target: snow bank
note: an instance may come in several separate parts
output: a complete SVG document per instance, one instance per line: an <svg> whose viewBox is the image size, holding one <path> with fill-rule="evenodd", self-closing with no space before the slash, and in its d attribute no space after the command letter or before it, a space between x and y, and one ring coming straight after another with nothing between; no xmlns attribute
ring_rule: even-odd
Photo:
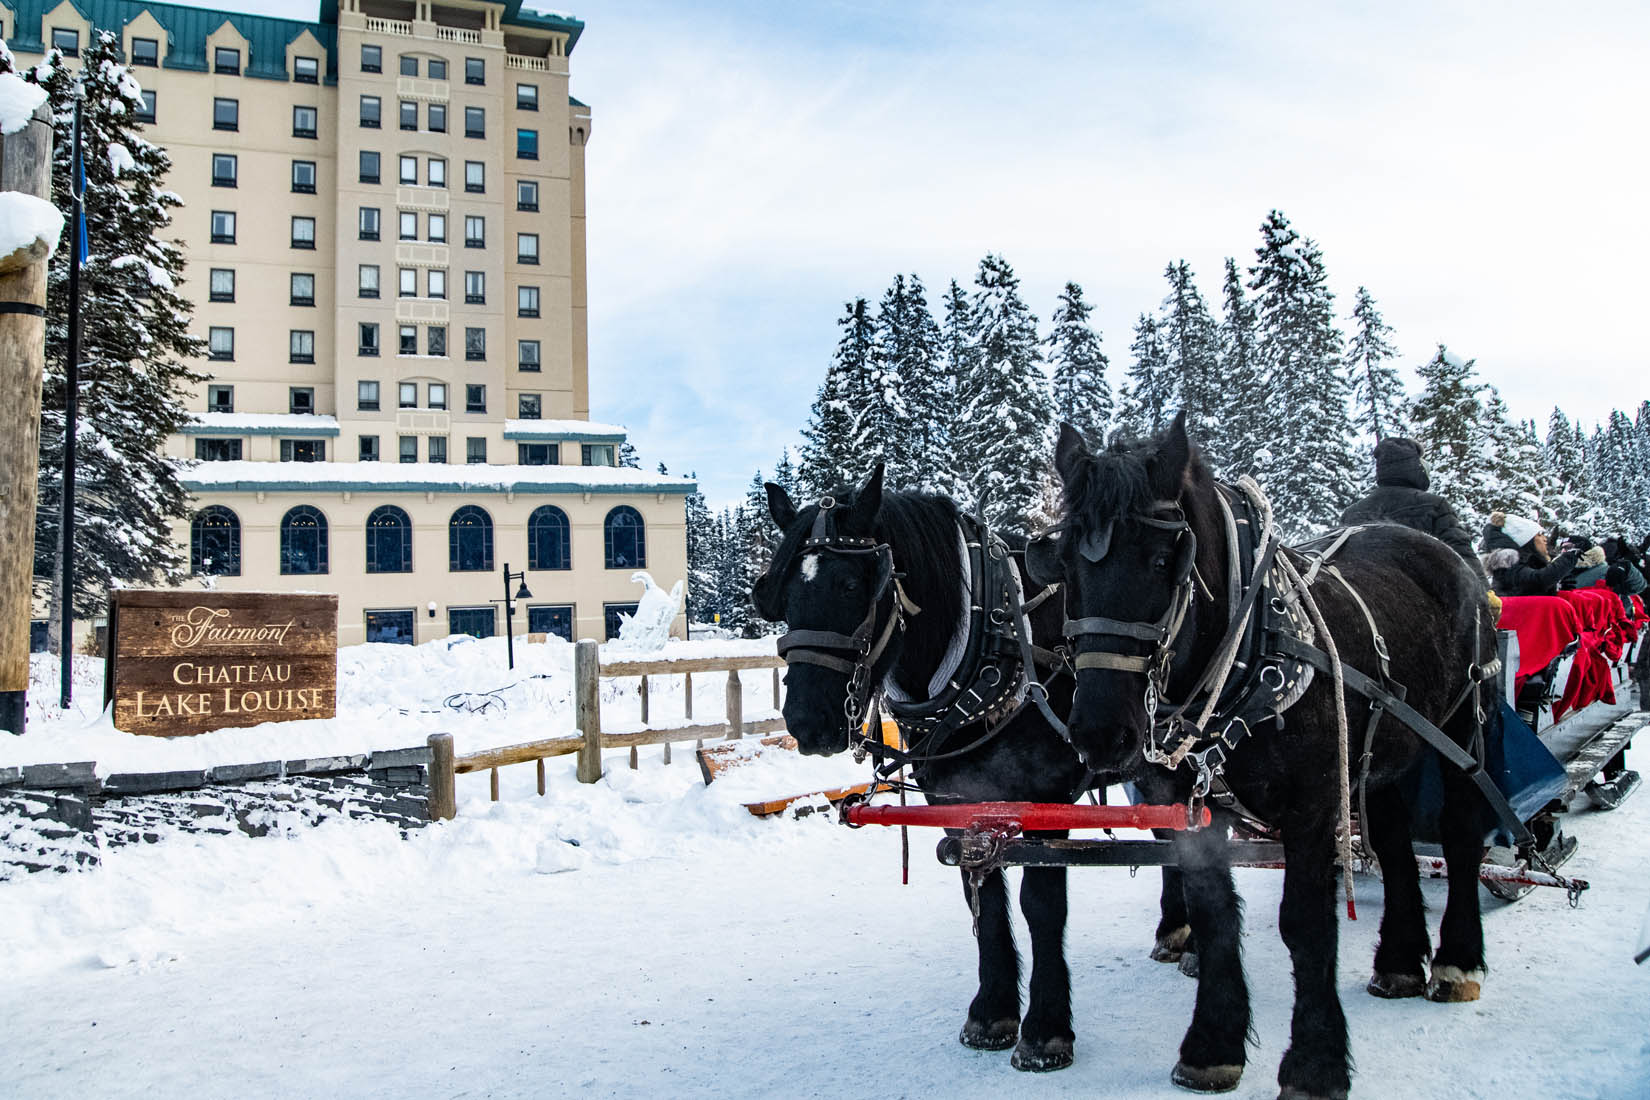
<svg viewBox="0 0 1650 1100"><path fill-rule="evenodd" d="M46 259L52 255L63 232L65 221L63 214L49 202L34 196L12 191L0 192L0 259L44 243Z"/></svg>
<svg viewBox="0 0 1650 1100"><path fill-rule="evenodd" d="M13 73L0 74L0 134L9 135L22 130L38 108L47 101L47 94L41 86L27 82Z"/></svg>

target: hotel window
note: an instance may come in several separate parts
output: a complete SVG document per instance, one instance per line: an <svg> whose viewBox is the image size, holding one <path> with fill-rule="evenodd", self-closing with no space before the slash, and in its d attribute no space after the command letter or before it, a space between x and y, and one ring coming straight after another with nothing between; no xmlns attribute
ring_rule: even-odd
<svg viewBox="0 0 1650 1100"><path fill-rule="evenodd" d="M428 436L427 449L428 461L433 464L447 464L447 438L443 436Z"/></svg>
<svg viewBox="0 0 1650 1100"><path fill-rule="evenodd" d="M538 130L517 128L516 141L516 159L538 160Z"/></svg>
<svg viewBox="0 0 1650 1100"><path fill-rule="evenodd" d="M222 47L217 47L214 51L214 72L232 75L239 75L241 71L240 50Z"/></svg>
<svg viewBox="0 0 1650 1100"><path fill-rule="evenodd" d="M209 332L209 359L216 361L232 361L234 357L234 329L230 327L210 327Z"/></svg>
<svg viewBox="0 0 1650 1100"><path fill-rule="evenodd" d="M441 59L431 59L428 63L428 78L434 80L444 80L448 79L447 62Z"/></svg>
<svg viewBox="0 0 1650 1100"><path fill-rule="evenodd" d="M398 451L399 462L404 464L417 462L418 456L417 446L418 436L399 436Z"/></svg>
<svg viewBox="0 0 1650 1100"><path fill-rule="evenodd" d="M358 355L365 357L377 357L380 353L380 332L378 323L359 323L358 328Z"/></svg>
<svg viewBox="0 0 1650 1100"><path fill-rule="evenodd" d="M581 454L583 465L588 466L601 466L612 467L616 465L614 453L614 448L612 444L581 444Z"/></svg>
<svg viewBox="0 0 1650 1100"><path fill-rule="evenodd" d="M240 572L240 528L238 517L229 509L214 504L198 511L191 523L191 564L194 575L219 576L238 576Z"/></svg>
<svg viewBox="0 0 1650 1100"><path fill-rule="evenodd" d="M534 212L539 211L539 184L535 181L518 181L517 188L517 211Z"/></svg>
<svg viewBox="0 0 1650 1100"><path fill-rule="evenodd" d="M237 186L238 178L238 161L235 155L214 153L211 161L212 171L212 186L233 188Z"/></svg>
<svg viewBox="0 0 1650 1100"><path fill-rule="evenodd" d="M466 361L484 361L486 357L485 350L485 327L466 327L465 332Z"/></svg>
<svg viewBox="0 0 1650 1100"><path fill-rule="evenodd" d="M363 45L361 49L361 57L360 68L363 73L380 73L382 69L382 52L381 47L374 45Z"/></svg>
<svg viewBox="0 0 1650 1100"><path fill-rule="evenodd" d="M559 465L559 445L551 443L518 443L518 465Z"/></svg>
<svg viewBox="0 0 1650 1100"><path fill-rule="evenodd" d="M485 85L485 67L484 60L480 58L465 58L465 84L470 85Z"/></svg>
<svg viewBox="0 0 1650 1100"><path fill-rule="evenodd" d="M539 235L535 233L518 233L517 256L517 263L535 265L539 263Z"/></svg>
<svg viewBox="0 0 1650 1100"><path fill-rule="evenodd" d="M236 213L229 211L213 211L211 215L211 243L236 244Z"/></svg>
<svg viewBox="0 0 1650 1100"><path fill-rule="evenodd" d="M539 102L538 85L518 83L516 87L516 107L520 110L537 111Z"/></svg>
<svg viewBox="0 0 1650 1100"><path fill-rule="evenodd" d="M399 268L398 273L398 297L417 297L417 270L412 268Z"/></svg>
<svg viewBox="0 0 1650 1100"><path fill-rule="evenodd" d="M426 176L427 185L431 187L445 188L447 184L446 173L447 161L442 158L430 158L427 163Z"/></svg>
<svg viewBox="0 0 1650 1100"><path fill-rule="evenodd" d="M418 164L416 156L404 156L398 157L398 183L408 185L416 185L418 181Z"/></svg>
<svg viewBox="0 0 1650 1100"><path fill-rule="evenodd" d="M363 183L376 184L380 182L381 174L381 158L379 152L363 150L359 154L359 182Z"/></svg>
<svg viewBox="0 0 1650 1100"><path fill-rule="evenodd" d="M418 355L418 328L413 325L401 325L398 329L399 336L398 355Z"/></svg>
<svg viewBox="0 0 1650 1100"><path fill-rule="evenodd" d="M358 297L375 299L380 296L380 270L378 265L358 265Z"/></svg>
<svg viewBox="0 0 1650 1100"><path fill-rule="evenodd" d="M148 124L153 124L156 120L156 93L152 91L142 91L141 96L141 106L135 115L137 121Z"/></svg>
<svg viewBox="0 0 1650 1100"><path fill-rule="evenodd" d="M315 219L311 217L292 217L291 222L291 247L297 249L306 249L313 250L315 246Z"/></svg>
<svg viewBox="0 0 1650 1100"><path fill-rule="evenodd" d="M215 98L213 102L213 130L238 131L238 100L230 98Z"/></svg>
<svg viewBox="0 0 1650 1100"><path fill-rule="evenodd" d="M314 347L314 332L310 330L289 330L289 363L311 363L315 362Z"/></svg>
<svg viewBox="0 0 1650 1100"><path fill-rule="evenodd" d="M492 607L476 607L474 608L450 608L448 612L448 634L453 635L467 635L480 639L495 637L497 622L497 610ZM492 568L490 563L484 567L477 567L486 571Z"/></svg>
<svg viewBox="0 0 1650 1100"><path fill-rule="evenodd" d="M465 190L469 193L485 193L485 169L484 162L474 161L465 161Z"/></svg>
<svg viewBox="0 0 1650 1100"><path fill-rule="evenodd" d="M412 408L417 408L418 402L418 386L416 382L400 382L398 388L398 407L403 409Z"/></svg>
<svg viewBox="0 0 1650 1100"><path fill-rule="evenodd" d="M303 138L313 139L317 137L318 117L317 107L309 106L294 106L293 111L293 136Z"/></svg>
<svg viewBox="0 0 1650 1100"><path fill-rule="evenodd" d="M232 269L210 269L209 300L213 302L235 302L236 272Z"/></svg>
<svg viewBox="0 0 1650 1100"><path fill-rule="evenodd" d="M540 394L519 394L518 399L518 418L526 420L537 420L541 418L542 399Z"/></svg>
<svg viewBox="0 0 1650 1100"><path fill-rule="evenodd" d="M303 57L295 57L294 62L294 81L300 83L315 84L319 82L319 63L317 58Z"/></svg>
<svg viewBox="0 0 1650 1100"><path fill-rule="evenodd" d="M621 505L609 511L604 524L605 567L611 569L638 569L646 567L645 528L641 515L631 506ZM635 611L635 604L626 608L632 615Z"/></svg>
<svg viewBox="0 0 1650 1100"><path fill-rule="evenodd" d="M419 75L419 62L416 56L403 54L399 58L399 75L415 77Z"/></svg>
<svg viewBox="0 0 1650 1100"><path fill-rule="evenodd" d="M482 107L466 107L464 111L465 131L465 138L485 138L485 113Z"/></svg>
<svg viewBox="0 0 1650 1100"><path fill-rule="evenodd" d="M380 209L371 207L359 207L358 238L365 241L376 241L380 239Z"/></svg>
<svg viewBox="0 0 1650 1100"><path fill-rule="evenodd" d="M447 357L447 326L427 326L425 330L427 354L433 357Z"/></svg>
<svg viewBox="0 0 1650 1100"><path fill-rule="evenodd" d="M518 366L521 371L530 372L537 372L541 370L541 346L539 340L519 340L518 345Z"/></svg>
<svg viewBox="0 0 1650 1100"><path fill-rule="evenodd" d="M362 95L359 100L359 125L364 128L371 128L376 129L381 127L381 97Z"/></svg>
<svg viewBox="0 0 1650 1100"><path fill-rule="evenodd" d="M316 182L317 176L316 163L312 161L293 160L292 164L291 177L291 190L295 193L316 194Z"/></svg>
<svg viewBox="0 0 1650 1100"><path fill-rule="evenodd" d="M380 411L380 382L373 380L360 380L357 385L358 391L357 407L359 411Z"/></svg>
<svg viewBox="0 0 1650 1100"><path fill-rule="evenodd" d="M131 65L136 66L157 67L159 63L158 40L146 38L132 38Z"/></svg>
<svg viewBox="0 0 1650 1100"><path fill-rule="evenodd" d="M487 442L485 437L467 437L466 444L466 464L485 464L487 460Z"/></svg>
<svg viewBox="0 0 1650 1100"><path fill-rule="evenodd" d="M427 216L427 240L433 243L446 243L447 237L447 215L432 213Z"/></svg>
<svg viewBox="0 0 1650 1100"><path fill-rule="evenodd" d="M280 462L325 462L325 440L302 440L282 439L280 443Z"/></svg>
<svg viewBox="0 0 1650 1100"><path fill-rule="evenodd" d="M404 131L416 131L418 127L418 104L414 101L403 100L398 102L399 122L399 128Z"/></svg>
<svg viewBox="0 0 1650 1100"><path fill-rule="evenodd" d="M436 410L445 410L447 406L447 385L443 383L429 383L427 387L427 407Z"/></svg>
<svg viewBox="0 0 1650 1100"><path fill-rule="evenodd" d="M432 132L445 133L447 129L447 107L443 104L428 104L427 121L428 129Z"/></svg>
<svg viewBox="0 0 1650 1100"><path fill-rule="evenodd" d="M290 305L312 307L315 303L315 275L311 273L292 273L290 277Z"/></svg>
<svg viewBox="0 0 1650 1100"><path fill-rule="evenodd" d="M481 216L468 215L465 219L465 248L485 248L485 219Z"/></svg>
<svg viewBox="0 0 1650 1100"><path fill-rule="evenodd" d="M234 413L234 387L230 385L208 385L207 410L213 413Z"/></svg>
<svg viewBox="0 0 1650 1100"><path fill-rule="evenodd" d="M528 525L529 568L536 570L564 570L570 568L570 525L564 511L552 505L542 505L530 514ZM571 621L569 617L565 624L570 634ZM533 609L539 611L551 609Z"/></svg>
<svg viewBox="0 0 1650 1100"><path fill-rule="evenodd" d="M447 272L442 269L429 269L426 275L426 297L433 299L443 299L447 298L446 278Z"/></svg>
<svg viewBox="0 0 1650 1100"><path fill-rule="evenodd" d="M51 32L51 43L53 47L61 51L66 55L72 57L79 57L79 31L70 29L53 28Z"/></svg>
<svg viewBox="0 0 1650 1100"><path fill-rule="evenodd" d="M398 219L399 231L399 239L405 241L413 241L418 239L418 223L417 214L412 212L401 212Z"/></svg>
<svg viewBox="0 0 1650 1100"><path fill-rule="evenodd" d="M465 411L469 413L480 414L486 412L486 389L485 385L470 384L465 386L465 396L466 400Z"/></svg>
<svg viewBox="0 0 1650 1100"><path fill-rule="evenodd" d="M280 572L284 575L315 575L328 573L328 532L326 518L316 509L305 504L290 509L282 519L280 527ZM283 441L283 448L289 441Z"/></svg>
<svg viewBox="0 0 1650 1100"><path fill-rule="evenodd" d="M465 304L484 304L486 299L485 292L485 273L478 271L465 271Z"/></svg>
<svg viewBox="0 0 1650 1100"><path fill-rule="evenodd" d="M314 390L310 387L289 387L289 413L299 415L311 415L315 413Z"/></svg>
<svg viewBox="0 0 1650 1100"><path fill-rule="evenodd" d="M532 286L520 286L518 290L518 317L535 318L540 316L540 292L538 287Z"/></svg>
<svg viewBox="0 0 1650 1100"><path fill-rule="evenodd" d="M380 460L379 437L375 435L361 435L359 439L359 447L358 451L359 461L366 462L375 462Z"/></svg>
<svg viewBox="0 0 1650 1100"><path fill-rule="evenodd" d="M237 461L242 459L242 441L238 439L196 439L195 458L201 461Z"/></svg>

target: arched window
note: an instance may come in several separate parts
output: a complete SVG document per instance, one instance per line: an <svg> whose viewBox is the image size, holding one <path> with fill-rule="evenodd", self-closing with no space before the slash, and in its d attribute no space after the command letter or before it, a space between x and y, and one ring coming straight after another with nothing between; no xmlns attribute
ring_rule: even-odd
<svg viewBox="0 0 1650 1100"><path fill-rule="evenodd" d="M646 565L644 524L641 516L635 509L628 506L619 506L609 511L604 524L605 564L608 569L633 568L642 568Z"/></svg>
<svg viewBox="0 0 1650 1100"><path fill-rule="evenodd" d="M282 519L280 530L280 572L284 575L305 575L324 574L328 572L328 540L327 521L320 511L310 506L300 505L289 510Z"/></svg>
<svg viewBox="0 0 1650 1100"><path fill-rule="evenodd" d="M546 505L533 510L528 525L529 570L570 570L570 526L566 514L556 506Z"/></svg>
<svg viewBox="0 0 1650 1100"><path fill-rule="evenodd" d="M493 567L493 537L492 522L488 513L478 506L471 505L460 508L453 513L449 523L449 571L491 571Z"/></svg>
<svg viewBox="0 0 1650 1100"><path fill-rule="evenodd" d="M237 514L225 507L213 505L200 510L193 517L191 525L191 565L193 574L200 576L240 576L240 526Z"/></svg>
<svg viewBox="0 0 1650 1100"><path fill-rule="evenodd" d="M366 573L412 572L411 522L407 514L398 507L386 505L376 508L369 516L366 523Z"/></svg>

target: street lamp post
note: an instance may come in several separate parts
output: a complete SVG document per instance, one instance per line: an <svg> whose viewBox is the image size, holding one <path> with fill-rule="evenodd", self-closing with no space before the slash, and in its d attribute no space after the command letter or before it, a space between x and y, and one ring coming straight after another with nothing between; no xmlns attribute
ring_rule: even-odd
<svg viewBox="0 0 1650 1100"><path fill-rule="evenodd" d="M505 562L503 574L505 619L507 646L508 667L513 670L513 601L531 599L532 595L525 583L525 571L510 572L509 564ZM512 596L511 587L512 580L520 580L520 586Z"/></svg>

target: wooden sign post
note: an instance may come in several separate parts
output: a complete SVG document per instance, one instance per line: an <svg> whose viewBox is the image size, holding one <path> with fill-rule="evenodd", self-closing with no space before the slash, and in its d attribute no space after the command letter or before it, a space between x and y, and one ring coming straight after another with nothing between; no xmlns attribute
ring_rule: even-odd
<svg viewBox="0 0 1650 1100"><path fill-rule="evenodd" d="M116 590L110 596L104 703L113 703L113 725L128 732L160 736L190 735L221 728L334 716L336 688L337 596L275 593L158 590Z"/></svg>

